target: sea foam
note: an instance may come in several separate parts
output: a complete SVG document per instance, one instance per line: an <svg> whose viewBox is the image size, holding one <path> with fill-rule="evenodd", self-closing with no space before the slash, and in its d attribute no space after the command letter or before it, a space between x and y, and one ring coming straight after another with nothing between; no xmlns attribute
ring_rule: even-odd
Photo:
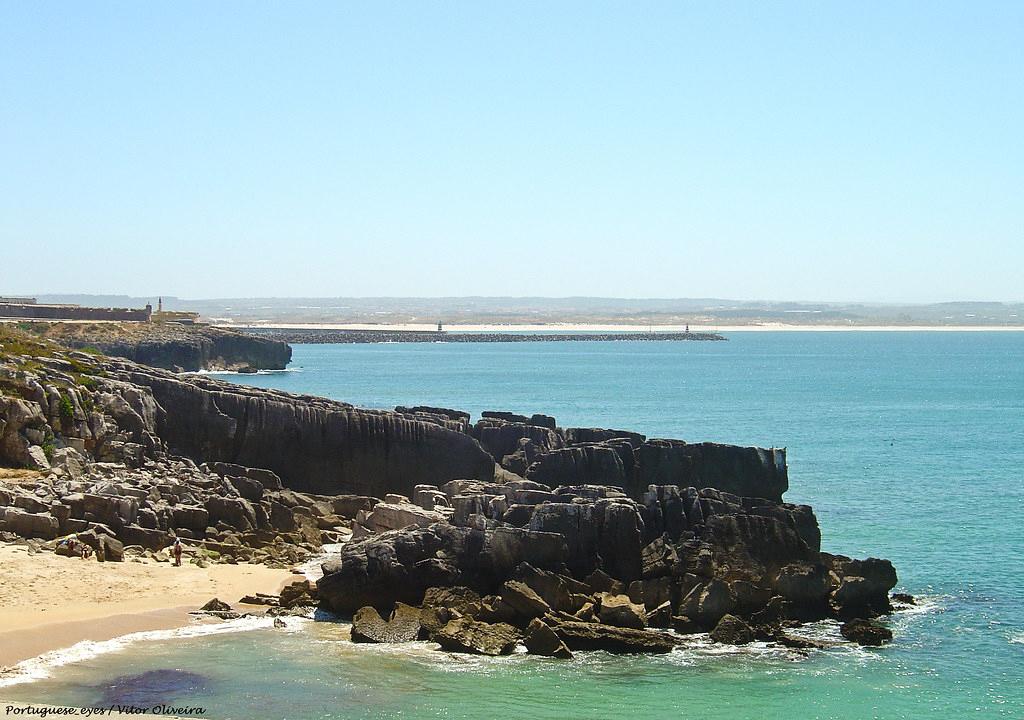
<svg viewBox="0 0 1024 720"><path fill-rule="evenodd" d="M21 662L6 670L0 677L0 688L50 677L55 669L65 665L86 661L101 655L121 651L138 642L180 639L247 631L272 627L274 618L268 617L245 617L214 624L198 624L172 629L137 632L102 641L85 640L69 647L48 652ZM286 628L294 630L302 623L302 619L286 618Z"/></svg>

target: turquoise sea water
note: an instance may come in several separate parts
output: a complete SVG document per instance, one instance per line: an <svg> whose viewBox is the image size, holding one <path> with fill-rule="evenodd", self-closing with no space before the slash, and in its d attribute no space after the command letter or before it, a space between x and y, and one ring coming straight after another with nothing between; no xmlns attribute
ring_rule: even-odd
<svg viewBox="0 0 1024 720"><path fill-rule="evenodd" d="M858 556L890 557L901 575L899 588L925 598L923 606L891 618L895 643L879 650L844 648L803 656L759 647L740 650L697 644L667 656L624 658L589 652L568 663L518 656L494 660L450 656L420 645L409 648L352 645L338 623L295 623L293 627L133 643L120 650L63 666L53 678L0 689L0 698L94 705L140 687L159 687L161 701L205 707L213 718L465 718L514 716L524 718L889 718L1024 717L1024 333L748 333L732 333L727 343L586 343L329 345L296 346L292 371L228 379L335 398L372 408L426 403L469 410L497 409L555 414L560 424L626 428L664 437L789 447L790 500L814 505L822 528L824 550ZM808 631L834 637L835 627L826 623ZM133 685L118 678L159 670Z"/></svg>

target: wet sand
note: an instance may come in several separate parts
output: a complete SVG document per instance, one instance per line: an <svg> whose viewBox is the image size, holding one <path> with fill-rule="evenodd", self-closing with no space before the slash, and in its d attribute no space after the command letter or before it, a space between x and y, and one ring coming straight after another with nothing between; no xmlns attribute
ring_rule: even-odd
<svg viewBox="0 0 1024 720"><path fill-rule="evenodd" d="M94 559L66 558L47 551L30 555L23 545L0 545L0 667L9 666L51 650L67 647L83 640L106 640L133 632L174 628L189 624L193 617L188 614L215 597L235 606L243 595L259 592L276 593L286 584L297 577L289 571L241 563L237 565L213 565L203 568L186 563L181 567L150 561L139 562L128 559L120 563L99 563Z"/></svg>

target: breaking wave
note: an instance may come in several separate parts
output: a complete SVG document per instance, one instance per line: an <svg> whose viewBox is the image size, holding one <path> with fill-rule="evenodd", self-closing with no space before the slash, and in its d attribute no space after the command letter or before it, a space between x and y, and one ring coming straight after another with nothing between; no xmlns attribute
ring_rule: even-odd
<svg viewBox="0 0 1024 720"><path fill-rule="evenodd" d="M55 669L65 665L86 661L101 655L121 651L138 642L168 640L255 630L273 627L274 617L246 617L214 624L198 624L172 629L137 632L102 641L82 641L67 648L47 652L34 658L23 661L0 673L0 688L50 677ZM298 629L305 620L288 617L284 619L289 629Z"/></svg>

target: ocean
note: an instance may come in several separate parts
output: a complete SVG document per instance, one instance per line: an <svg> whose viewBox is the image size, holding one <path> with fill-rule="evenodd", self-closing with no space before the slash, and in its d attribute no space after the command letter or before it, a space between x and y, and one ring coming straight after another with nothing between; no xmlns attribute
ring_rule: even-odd
<svg viewBox="0 0 1024 720"><path fill-rule="evenodd" d="M740 649L697 641L664 657L623 657L586 652L567 662L522 655L491 659L443 654L424 644L389 646L352 645L342 624L293 620L284 631L261 621L241 621L222 634L164 633L92 647L39 664L37 681L0 688L2 699L89 706L125 702L204 708L206 718L570 718L981 718L1024 717L1024 332L733 332L728 342L298 345L289 371L224 377L237 382L325 396L368 407L427 404L478 412L489 409L552 414L562 426L615 427L665 437L789 448L790 501L814 505L822 531L824 551L890 558L900 574L898 589L918 596L919 606L888 619L895 642L878 650L843 647L802 656L757 644ZM837 625L827 622L805 629L817 637L837 637Z"/></svg>

